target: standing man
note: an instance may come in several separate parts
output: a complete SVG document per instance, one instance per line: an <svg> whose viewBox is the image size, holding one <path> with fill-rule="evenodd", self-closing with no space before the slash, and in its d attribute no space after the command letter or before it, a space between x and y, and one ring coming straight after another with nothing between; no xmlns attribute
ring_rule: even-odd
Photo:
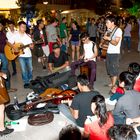
<svg viewBox="0 0 140 140"><path fill-rule="evenodd" d="M94 18L91 19L91 24L88 29L88 33L91 41L95 42L96 44L96 42L97 28L96 23Z"/></svg>
<svg viewBox="0 0 140 140"><path fill-rule="evenodd" d="M8 41L6 37L6 33L4 31L4 25L2 21L0 21L0 59L2 64L1 69L1 71L7 75L6 84L6 88L8 92L14 92L18 90L16 89L14 89L10 87L10 74L8 68L8 61L4 53L4 49L6 44L9 45L11 44L9 43L8 42Z"/></svg>
<svg viewBox="0 0 140 140"><path fill-rule="evenodd" d="M55 18L54 17L51 21L51 24L46 27L47 36L48 40L48 42L50 53L53 51L53 46L52 48L53 44L53 43L58 42L60 42L60 40L57 33L56 27L58 24L58 20Z"/></svg>
<svg viewBox="0 0 140 140"><path fill-rule="evenodd" d="M17 32L15 29L15 23L13 21L9 21L8 25L9 29L9 30L6 34L6 36L8 40L9 41L12 36ZM12 63L13 73L12 74L13 76L17 74L16 65L16 64L15 60L12 60L11 63Z"/></svg>
<svg viewBox="0 0 140 140"><path fill-rule="evenodd" d="M110 77L111 81L111 84L107 85L112 87L115 86L118 76L119 72L119 66L120 50L122 38L122 30L120 28L116 27L116 20L114 16L111 15L106 18L106 23L107 29L112 31L116 28L117 28L116 30L111 37L106 35L106 33L103 38L103 39L109 41L109 45L107 50L106 63L107 72ZM102 46L102 43L100 43L100 46Z"/></svg>
<svg viewBox="0 0 140 140"><path fill-rule="evenodd" d="M22 77L24 84L24 88L29 88L29 84L30 80L32 80L33 77L32 72L33 69L32 64L32 56L30 48L32 48L33 47L31 37L30 39L29 35L26 34L26 23L24 21L20 21L18 24L19 28L19 31L15 34L14 35L10 40L10 43L13 44L20 43L24 45L24 46L26 45L28 46L23 49L23 54L20 54L19 57L19 61L21 68L22 73ZM16 49L14 50L17 52L20 50ZM14 47L13 45L12 47Z"/></svg>
<svg viewBox="0 0 140 140"><path fill-rule="evenodd" d="M40 43L35 45L34 48L35 55L38 57L38 62L42 62L41 63L43 67L43 70L47 69L46 68L44 56L46 55L47 57L49 54L49 48L47 51L47 46L48 48L47 44L48 44L46 32L44 25L44 24L43 20L39 19L41 20L37 20L37 26L34 30L33 34L33 38L35 41L39 41L41 38L43 42Z"/></svg>
<svg viewBox="0 0 140 140"><path fill-rule="evenodd" d="M63 17L62 19L62 23L60 25L60 37L62 42L62 46L61 46L63 51L67 52L68 38L68 31L66 25L66 21L67 23L66 18L67 17Z"/></svg>

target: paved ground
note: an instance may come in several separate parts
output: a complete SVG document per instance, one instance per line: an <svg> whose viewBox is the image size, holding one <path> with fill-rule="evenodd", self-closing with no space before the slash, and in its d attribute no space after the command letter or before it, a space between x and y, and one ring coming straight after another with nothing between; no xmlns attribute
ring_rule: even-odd
<svg viewBox="0 0 140 140"><path fill-rule="evenodd" d="M54 120L52 123L42 126L31 126L27 124L27 116L18 121L20 121L21 126L26 126L25 131L15 132L10 135L0 138L2 140L57 140L59 132L63 126L67 125L67 124L71 123L70 121L66 120L66 118L59 114L55 114ZM120 68L120 72L127 70L127 67L130 62L136 62L140 63L140 55L137 51L137 37L136 30L134 30L133 33L132 48L131 53L128 53L126 49L125 53L121 56ZM95 89L99 91L100 91L100 93L106 97L108 97L109 88L104 86L105 84L109 83L109 79L106 73L105 64L105 62L103 61L97 61L97 79L95 85ZM23 88L23 84L21 78L21 74L19 64L17 60L18 75L12 77L11 79L12 87L16 88L19 90L18 91L14 93L10 93L11 102L13 102L13 97L16 96L17 96L19 101L21 102L24 101L27 94L28 93L32 91L32 90ZM41 65L37 63L37 59L35 57L33 60L33 65L34 69L33 71L34 79L36 76L40 76L47 75L47 71L43 71ZM109 105L107 109L111 109ZM11 64L10 66L10 71L11 69ZM19 128L15 128L18 129L19 131Z"/></svg>

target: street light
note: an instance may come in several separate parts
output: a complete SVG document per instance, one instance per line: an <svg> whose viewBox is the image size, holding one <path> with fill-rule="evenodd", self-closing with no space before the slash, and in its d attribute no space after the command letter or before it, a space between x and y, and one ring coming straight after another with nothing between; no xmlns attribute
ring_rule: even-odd
<svg viewBox="0 0 140 140"><path fill-rule="evenodd" d="M44 1L43 4L47 5L48 3L48 1Z"/></svg>

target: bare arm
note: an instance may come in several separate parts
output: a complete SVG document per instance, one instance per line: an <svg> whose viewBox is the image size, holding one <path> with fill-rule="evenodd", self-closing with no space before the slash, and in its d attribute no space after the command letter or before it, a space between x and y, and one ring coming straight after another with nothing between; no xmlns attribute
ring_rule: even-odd
<svg viewBox="0 0 140 140"><path fill-rule="evenodd" d="M50 72L53 72L53 64L52 63L48 63L48 68Z"/></svg>
<svg viewBox="0 0 140 140"><path fill-rule="evenodd" d="M111 37L106 36L102 37L106 40L108 40L112 45L117 46L121 38L122 37L117 37L114 39L109 38Z"/></svg>
<svg viewBox="0 0 140 140"><path fill-rule="evenodd" d="M74 118L74 119L78 119L79 115L79 111L77 110L73 110L75 109L70 108L71 113Z"/></svg>

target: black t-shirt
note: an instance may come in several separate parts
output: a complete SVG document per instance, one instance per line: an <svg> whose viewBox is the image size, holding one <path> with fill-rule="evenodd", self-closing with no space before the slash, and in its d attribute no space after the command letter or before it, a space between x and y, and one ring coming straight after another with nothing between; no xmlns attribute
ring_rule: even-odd
<svg viewBox="0 0 140 140"><path fill-rule="evenodd" d="M68 62L68 56L65 52L61 51L60 54L61 55L57 58L55 57L54 52L51 53L48 58L48 63L52 63L54 66L55 67L59 67L63 65L63 63L64 65L67 60Z"/></svg>
<svg viewBox="0 0 140 140"><path fill-rule="evenodd" d="M72 35L71 40L72 41L79 41L80 30L76 29L78 30L75 30L71 29L70 34Z"/></svg>
<svg viewBox="0 0 140 140"><path fill-rule="evenodd" d="M84 127L84 123L86 119L87 116L92 116L93 114L91 110L91 101L94 96L99 95L99 93L95 91L92 91L88 92L82 92L76 95L75 96L72 101L71 108L75 110L78 110L79 112L79 116L77 120L76 121L77 125L81 127Z"/></svg>

